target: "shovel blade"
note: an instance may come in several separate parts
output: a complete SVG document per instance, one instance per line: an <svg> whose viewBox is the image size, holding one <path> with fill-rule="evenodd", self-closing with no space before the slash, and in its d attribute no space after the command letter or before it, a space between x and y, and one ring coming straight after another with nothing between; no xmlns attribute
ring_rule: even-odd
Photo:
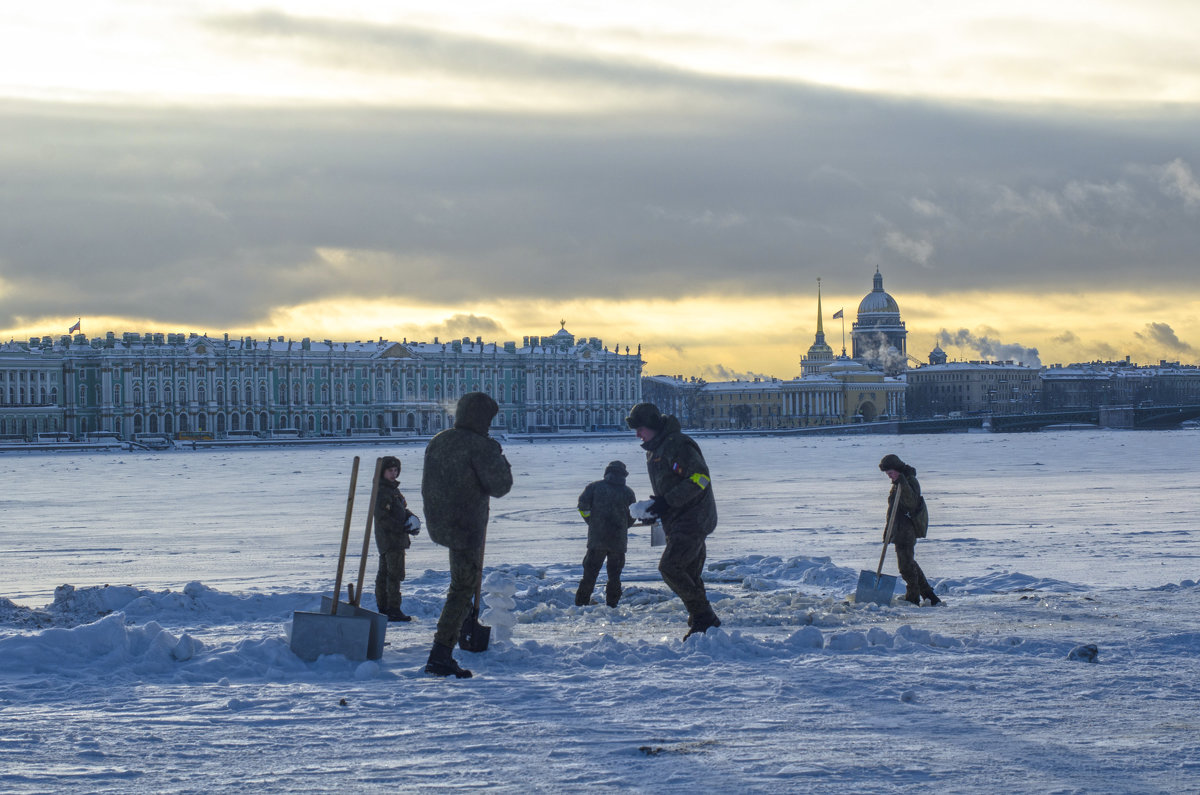
<svg viewBox="0 0 1200 795"><path fill-rule="evenodd" d="M460 631L459 644L460 648L469 652L482 652L488 650L490 639L491 627L483 625L478 622L478 609L473 607L464 622Z"/></svg>
<svg viewBox="0 0 1200 795"><path fill-rule="evenodd" d="M371 621L363 617L296 611L294 615L289 635L289 644L292 651L303 660L314 661L321 655L341 654L350 660L361 661L368 659L371 633Z"/></svg>
<svg viewBox="0 0 1200 795"><path fill-rule="evenodd" d="M382 658L388 624L388 620L386 615L347 602L339 601L335 610L332 598L326 596L321 596L321 613L339 617L348 616L367 619L370 623L370 631L368 643L367 659L377 660Z"/></svg>
<svg viewBox="0 0 1200 795"><path fill-rule="evenodd" d="M855 594L855 604L875 603L884 606L890 605L896 588L897 577L893 575L884 575L868 570L861 570Z"/></svg>

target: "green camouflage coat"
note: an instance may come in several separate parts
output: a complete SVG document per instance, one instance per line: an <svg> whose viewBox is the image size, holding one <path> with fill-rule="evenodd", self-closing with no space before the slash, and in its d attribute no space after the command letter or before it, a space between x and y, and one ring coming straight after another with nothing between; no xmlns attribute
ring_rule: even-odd
<svg viewBox="0 0 1200 795"><path fill-rule="evenodd" d="M626 484L626 475L610 467L605 473L603 480L591 482L579 496L577 506L588 527L587 548L623 553L627 551L628 530L634 523L628 507L637 501L634 492Z"/></svg>
<svg viewBox="0 0 1200 795"><path fill-rule="evenodd" d="M678 419L671 415L664 415L663 426L652 439L642 445L647 452L647 467L653 493L663 497L669 505L668 511L660 517L666 534L679 533L704 536L712 533L717 524L717 511L708 468L699 447L693 439L682 433Z"/></svg>
<svg viewBox="0 0 1200 795"><path fill-rule="evenodd" d="M498 409L496 402L484 392L473 392L463 396L457 403L454 427L440 432L430 441L425 452L422 490L426 527L433 542L452 549L463 550L482 546L489 515L489 497L503 497L512 488L511 468L498 442L488 436L488 428Z"/></svg>
<svg viewBox="0 0 1200 795"><path fill-rule="evenodd" d="M408 508L405 498L398 488L398 482L381 478L379 482L374 513L375 534L380 543L407 549L411 546L411 538L404 525L413 514Z"/></svg>
<svg viewBox="0 0 1200 795"><path fill-rule="evenodd" d="M890 521L893 510L899 510L892 531L891 543L914 545L917 539L915 529L910 515L916 511L919 504L921 489L916 476L916 469L906 465L899 471L900 475L892 485L888 498L888 506L884 522Z"/></svg>

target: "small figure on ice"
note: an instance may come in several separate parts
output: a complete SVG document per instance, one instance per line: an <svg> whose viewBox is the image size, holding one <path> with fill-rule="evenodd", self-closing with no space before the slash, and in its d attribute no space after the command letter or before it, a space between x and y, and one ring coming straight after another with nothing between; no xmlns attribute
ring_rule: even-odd
<svg viewBox="0 0 1200 795"><path fill-rule="evenodd" d="M401 583L405 578L406 551L411 545L411 538L419 533L421 520L409 509L405 498L398 488L401 463L395 456L384 456L382 462L374 515L376 544L379 555L379 564L375 582L375 595L378 611L386 615L389 621L408 622L412 618L402 611Z"/></svg>
<svg viewBox="0 0 1200 795"><path fill-rule="evenodd" d="M607 558L606 604L611 608L617 607L622 592L621 574L625 566L629 528L635 523L629 508L636 500L633 490L626 485L628 470L623 461L615 460L607 465L602 479L588 484L578 498L577 509L588 526L587 549L582 563L583 574L575 596L575 604L580 607L590 604L593 591L601 568Z"/></svg>

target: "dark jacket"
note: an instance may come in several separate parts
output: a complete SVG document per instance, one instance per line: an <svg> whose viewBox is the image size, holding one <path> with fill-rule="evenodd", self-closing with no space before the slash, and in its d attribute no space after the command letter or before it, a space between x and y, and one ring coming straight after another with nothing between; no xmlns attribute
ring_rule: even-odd
<svg viewBox="0 0 1200 795"><path fill-rule="evenodd" d="M503 497L512 487L511 468L498 442L488 436L488 428L498 409L496 402L484 392L471 392L458 400L454 427L438 433L429 443L425 452L422 491L426 524L431 539L436 543L454 549L463 550L482 546L489 515L489 497Z"/></svg>
<svg viewBox="0 0 1200 795"><path fill-rule="evenodd" d="M628 507L637 501L634 492L626 484L626 473L610 466L606 471L603 479L588 484L578 498L577 506L588 527L587 548L623 553L627 551L628 530L634 523Z"/></svg>
<svg viewBox="0 0 1200 795"><path fill-rule="evenodd" d="M375 534L388 540L393 544L405 549L411 547L411 538L404 525L413 514L408 508L405 498L400 491L398 482L381 478L379 483L374 514Z"/></svg>
<svg viewBox="0 0 1200 795"><path fill-rule="evenodd" d="M671 414L662 417L662 427L651 440L641 445L647 452L647 467L653 493L667 500L669 508L661 518L665 532L669 534L677 532L705 536L712 533L717 524L717 512L708 467L696 442L681 431L678 419Z"/></svg>
<svg viewBox="0 0 1200 795"><path fill-rule="evenodd" d="M884 521L890 521L893 510L899 509L892 532L891 542L899 544L915 544L917 537L910 515L916 511L920 502L921 488L914 468L904 463L896 470L901 474L892 485L888 498L888 506Z"/></svg>

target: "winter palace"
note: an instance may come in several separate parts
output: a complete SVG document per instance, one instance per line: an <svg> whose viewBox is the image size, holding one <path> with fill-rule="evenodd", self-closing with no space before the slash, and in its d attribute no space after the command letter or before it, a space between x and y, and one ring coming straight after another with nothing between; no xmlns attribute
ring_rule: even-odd
<svg viewBox="0 0 1200 795"><path fill-rule="evenodd" d="M502 407L493 427L516 432L621 428L628 408L640 398L641 352L610 350L597 338L576 339L564 325L552 336L526 336L523 343L484 343L481 338L426 342L376 340L349 342L211 337L205 335L116 333L89 339L83 333L0 344L0 437L33 440L49 435L85 438L90 436L204 438L247 436L332 436L377 433L424 435L451 425L456 398L470 391L487 391Z"/></svg>

